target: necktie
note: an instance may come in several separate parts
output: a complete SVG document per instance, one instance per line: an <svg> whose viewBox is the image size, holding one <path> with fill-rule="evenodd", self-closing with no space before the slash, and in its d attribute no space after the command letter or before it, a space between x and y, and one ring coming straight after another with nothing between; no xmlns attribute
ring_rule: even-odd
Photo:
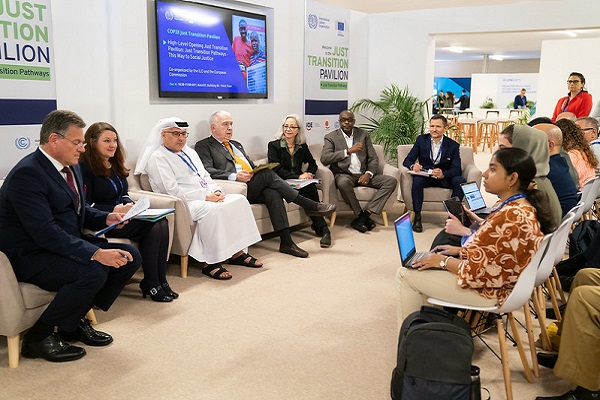
<svg viewBox="0 0 600 400"><path fill-rule="evenodd" d="M244 171L250 172L253 170L252 169L248 163L242 158L236 155L233 151L229 142L227 141L222 141L223 144L232 156L234 159L235 164L237 164L241 165L241 166Z"/></svg>
<svg viewBox="0 0 600 400"><path fill-rule="evenodd" d="M75 196L77 209L79 209L79 195L76 189L73 175L69 167L65 167L61 170L66 174L66 178L68 185L72 191Z"/></svg>

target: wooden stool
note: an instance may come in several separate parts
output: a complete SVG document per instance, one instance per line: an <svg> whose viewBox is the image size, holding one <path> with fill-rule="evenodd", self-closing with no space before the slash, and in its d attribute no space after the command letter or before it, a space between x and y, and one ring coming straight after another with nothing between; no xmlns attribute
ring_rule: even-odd
<svg viewBox="0 0 600 400"><path fill-rule="evenodd" d="M499 133L498 122L495 120L483 120L478 122L477 126L478 128L478 134L479 140L483 145L483 149L485 149L486 142L488 144L490 152L494 151L493 150L493 146L499 141Z"/></svg>
<svg viewBox="0 0 600 400"><path fill-rule="evenodd" d="M457 125L458 129L458 133L460 136L460 143L467 146L469 145L473 147L473 151L476 155L478 146L477 119L467 118L462 118L464 119L459 119Z"/></svg>

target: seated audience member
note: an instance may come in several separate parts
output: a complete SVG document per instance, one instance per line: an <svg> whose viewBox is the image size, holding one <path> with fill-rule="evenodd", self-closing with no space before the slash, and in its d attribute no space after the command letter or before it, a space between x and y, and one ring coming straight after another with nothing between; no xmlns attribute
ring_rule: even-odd
<svg viewBox="0 0 600 400"><path fill-rule="evenodd" d="M83 357L87 350L67 342L80 341L89 346L106 346L114 340L109 334L95 330L84 316L93 306L108 311L126 283L140 266L141 256L135 247L82 236L82 228L98 230L123 220L121 214L105 212L89 207L85 201L81 173L77 164L85 146L83 130L85 123L76 113L64 110L54 110L45 117L40 130L39 148L19 161L9 173L0 189L0 251L4 252L10 261L18 281L31 283L47 291L57 292L55 297L23 339L21 354L27 358L41 358L54 362L72 361Z"/></svg>
<svg viewBox="0 0 600 400"><path fill-rule="evenodd" d="M176 196L186 200L193 220L197 222L193 239L188 252L194 259L208 264L202 268L202 273L214 279L223 280L229 279L233 276L220 264L226 262L230 264L256 268L262 267L262 263L243 250L261 240L250 206L246 198L240 194L227 194L213 181L195 152L187 145L188 123L178 118L167 118L159 121L152 130L141 157L137 163L135 173L147 173L153 191Z"/></svg>
<svg viewBox="0 0 600 400"><path fill-rule="evenodd" d="M315 201L301 195L274 172L270 169L264 169L256 173L252 172L255 166L246 153L241 143L231 140L233 133L233 121L231 115L225 111L218 111L210 116L209 121L212 136L196 142L195 149L212 179L223 179L239 181L248 184L248 201L252 204L258 203L266 205L274 230L280 237L280 252L303 258L308 257L308 253L296 245L292 240L284 199L289 203L294 203L304 208L308 216L326 216L332 214L337 207L332 204L326 204Z"/></svg>
<svg viewBox="0 0 600 400"><path fill-rule="evenodd" d="M593 105L591 93L590 95L585 88L586 81L582 73L572 72L567 80L567 84L569 92L566 96L559 99L555 107L552 118L553 122L557 121L557 117L560 113L567 112L572 112L577 118L589 116Z"/></svg>
<svg viewBox="0 0 600 400"><path fill-rule="evenodd" d="M339 115L340 128L324 136L324 144L321 156L321 162L329 167L333 173L336 185L344 200L352 209L356 217L351 223L351 227L362 233L375 228L375 222L370 218L371 214L380 214L388 199L395 191L397 184L397 180L390 176L377 174L378 166L380 161L376 153L369 135L365 130L355 127L355 117L352 111L344 110ZM353 189L359 186L365 186L378 189L363 211Z"/></svg>
<svg viewBox="0 0 600 400"><path fill-rule="evenodd" d="M279 163L279 165L273 169L282 179L313 179L318 168L316 163L309 149L304 135L302 122L299 116L295 114L291 114L285 117L282 125L276 135L277 139L268 143L268 163ZM313 216L311 226L317 235L321 237L320 243L321 247L329 247L331 244L331 236L330 231L325 220L322 216ZM317 202L320 200L315 182L303 187L299 190L299 194ZM307 164L307 171L302 170L304 164Z"/></svg>
<svg viewBox="0 0 600 400"><path fill-rule="evenodd" d="M567 163L569 170L569 174L573 180L577 188L579 185L579 176L577 171L573 165L568 154L561 145L560 151L560 155L564 158ZM538 117L531 120L527 123L528 126L533 127L540 124L555 124L549 117Z"/></svg>
<svg viewBox="0 0 600 400"><path fill-rule="evenodd" d="M535 400L600 400L600 270L595 268L587 268L578 272L573 282L560 330L560 348L557 355L538 353L538 360L541 365L554 369L555 375L565 379L577 385L575 389L560 396L546 397L538 396Z"/></svg>
<svg viewBox="0 0 600 400"><path fill-rule="evenodd" d="M530 262L544 235L554 230L556 225L548 212L548 198L542 191L528 188L536 174L536 166L531 156L521 148L498 149L492 156L488 168L483 174L483 184L487 192L497 195L502 203L481 224L477 230L466 240L462 247L444 245L434 248L432 252L416 262L412 268L400 267L397 274L398 316L398 326L411 313L419 309L429 297L476 306L501 306L510 294L523 268ZM514 246L515 241L519 241L519 246Z"/></svg>
<svg viewBox="0 0 600 400"><path fill-rule="evenodd" d="M566 160L560 154L560 150L562 146L562 132L555 124L538 124L533 128L544 131L548 137L549 155L549 171L547 177L550 181L556 193L562 208L562 216L564 217L572 208L576 206L579 200L579 195L577 187L569 175L569 169Z"/></svg>
<svg viewBox="0 0 600 400"><path fill-rule="evenodd" d="M577 170L579 175L579 189L581 190L587 181L595 177L595 171L598 166L598 161L587 140L585 139L581 130L573 121L563 119L556 122L556 125L561 129L563 136L563 146L569 155L574 166Z"/></svg>
<svg viewBox="0 0 600 400"><path fill-rule="evenodd" d="M439 187L452 189L452 196L462 199L464 195L461 188L461 183L467 182L462 176L460 152L460 145L455 141L445 135L448 128L448 123L445 117L438 115L431 118L429 129L430 133L417 136L414 145L402 164L411 171L416 172L431 171L431 177L413 175L411 192L414 214L413 229L417 232L422 232L421 212L423 201L424 187Z"/></svg>
<svg viewBox="0 0 600 400"><path fill-rule="evenodd" d="M95 208L103 211L125 213L135 204L128 196L128 186L127 177L130 171L125 166L125 154L116 129L107 122L98 122L91 125L85 133L86 150L80 162L85 190L85 200ZM139 250L142 256L142 266L144 273L144 278L139 285L144 299L148 293L152 300L158 302L170 302L179 295L171 289L166 278L166 274L169 240L169 230L167 218L163 218L156 222L133 220L121 229L113 229L104 235L109 238L127 238L139 243Z"/></svg>
<svg viewBox="0 0 600 400"><path fill-rule="evenodd" d="M545 133L540 130L524 125L510 125L501 132L500 137L500 148L519 148L525 150L534 160L536 167L536 175L533 181L537 184L537 189L547 194L549 202L549 212L556 227L562 219L562 208L556 193L550 181L547 177L549 170L549 156L548 139Z"/></svg>
<svg viewBox="0 0 600 400"><path fill-rule="evenodd" d="M597 119L592 117L583 117L585 118L580 118L575 121L582 131L585 139L587 140L594 153L600 162L600 141L598 137L599 129L599 124Z"/></svg>
<svg viewBox="0 0 600 400"><path fill-rule="evenodd" d="M558 121L562 119L566 119L569 120L574 121L578 118L577 117L574 113L570 112L565 112L558 114L555 121Z"/></svg>

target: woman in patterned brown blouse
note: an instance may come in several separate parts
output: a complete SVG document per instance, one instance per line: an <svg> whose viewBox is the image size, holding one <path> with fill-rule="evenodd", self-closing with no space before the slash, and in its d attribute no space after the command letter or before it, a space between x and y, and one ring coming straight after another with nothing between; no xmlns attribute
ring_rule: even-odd
<svg viewBox="0 0 600 400"><path fill-rule="evenodd" d="M398 324L402 323L404 317L419 309L427 297L434 297L448 301L479 306L491 306L502 305L510 293L523 269L528 265L544 235L553 231L556 227L550 214L547 195L529 186L536 174L535 163L528 153L519 148L507 148L496 151L490 161L488 169L483 173L485 190L498 196L501 203L464 242L462 247L444 245L434 248L431 253L415 263L414 269L400 268L397 276L398 302Z"/></svg>

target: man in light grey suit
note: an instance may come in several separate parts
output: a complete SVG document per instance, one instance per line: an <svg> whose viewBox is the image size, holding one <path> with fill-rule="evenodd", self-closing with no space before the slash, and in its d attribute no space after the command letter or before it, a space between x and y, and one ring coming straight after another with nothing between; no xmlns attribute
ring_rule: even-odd
<svg viewBox="0 0 600 400"><path fill-rule="evenodd" d="M348 110L344 110L339 115L340 128L324 136L324 143L321 160L324 165L328 165L334 175L336 184L345 202L349 204L357 217L351 223L351 227L362 233L375 228L375 222L370 219L371 214L380 214L386 202L394 191L397 185L397 180L391 176L377 175L379 161L369 135L365 130L354 127L355 121L354 114ZM377 189L376 193L363 211L354 192L354 188L358 186L365 186Z"/></svg>

